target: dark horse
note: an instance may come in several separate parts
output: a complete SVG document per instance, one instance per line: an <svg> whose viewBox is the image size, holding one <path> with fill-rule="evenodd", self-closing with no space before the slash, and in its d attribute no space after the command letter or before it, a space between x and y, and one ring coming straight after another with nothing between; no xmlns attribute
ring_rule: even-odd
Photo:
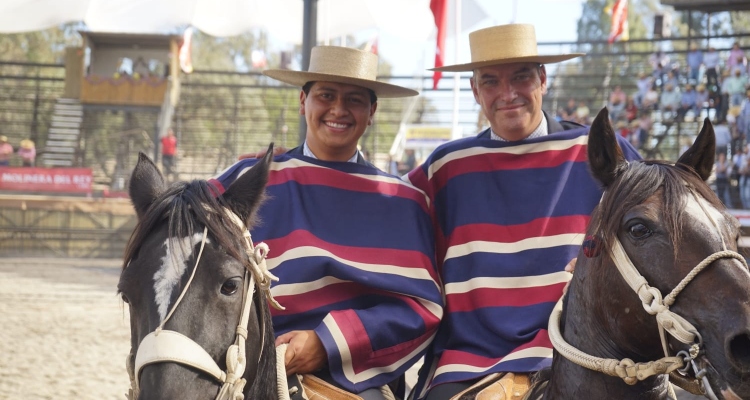
<svg viewBox="0 0 750 400"><path fill-rule="evenodd" d="M564 304L561 319L551 318L550 337L558 321L567 349L557 343L550 378L543 393L543 399L664 399L670 391L666 372L683 375L686 379L703 378L692 383L709 397L723 399L750 399L750 278L745 261L736 253L739 234L738 222L729 214L705 182L712 170L715 150L714 132L708 118L692 147L674 165L657 161L626 162L618 145L605 108L596 118L589 133L588 156L592 173L604 185L605 193L592 218ZM612 362L584 367L572 361L570 349ZM625 280L620 264L630 264L635 274ZM538 390L531 392L529 398L540 398ZM665 330L663 343L660 333L661 326ZM592 370L600 367L608 373ZM646 363L660 359L660 363Z"/></svg>
<svg viewBox="0 0 750 400"><path fill-rule="evenodd" d="M276 379L274 338L266 294L269 285L257 272L257 263L265 265L263 257L243 237L264 197L272 153L270 149L265 158L231 185L222 196L218 196L207 181L177 182L168 186L154 164L142 153L132 175L129 192L139 220L126 249L118 290L130 308L131 352L127 362L133 388L130 397L134 399L214 399L223 388L221 378L233 382L226 398L276 399ZM238 322L247 303L246 324ZM250 276L261 283L257 288L250 282ZM149 341L157 344L143 345Z"/></svg>

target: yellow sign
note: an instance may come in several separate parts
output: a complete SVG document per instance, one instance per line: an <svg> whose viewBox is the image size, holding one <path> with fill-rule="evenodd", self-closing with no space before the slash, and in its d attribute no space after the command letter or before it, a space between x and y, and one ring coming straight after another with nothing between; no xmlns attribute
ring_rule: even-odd
<svg viewBox="0 0 750 400"><path fill-rule="evenodd" d="M411 126L406 128L405 135L406 140L421 139L434 139L451 140L451 127L423 126Z"/></svg>

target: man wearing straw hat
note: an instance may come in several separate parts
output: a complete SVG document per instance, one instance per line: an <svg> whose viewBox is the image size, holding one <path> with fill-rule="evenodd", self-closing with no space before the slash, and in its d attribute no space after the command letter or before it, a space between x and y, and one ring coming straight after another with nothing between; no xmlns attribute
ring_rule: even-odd
<svg viewBox="0 0 750 400"><path fill-rule="evenodd" d="M306 374L303 383L318 379L359 395L358 399L384 399L383 386L399 377L424 354L424 350L434 336L442 314L442 298L434 266L434 245L426 195L420 191L367 163L357 149L357 142L373 120L378 98L414 96L418 92L376 80L378 58L372 53L342 47L323 46L312 49L309 71L268 70L266 76L300 87L300 113L307 121L306 139L303 145L275 157L267 188L270 199L259 212L262 223L252 231L253 238L269 245L268 265L281 280L272 287L272 293L286 309L272 314L277 345L288 343L285 360L288 374ZM221 190L258 160L245 158L221 174L214 183Z"/></svg>
<svg viewBox="0 0 750 400"><path fill-rule="evenodd" d="M500 399L519 399L528 388L530 374L551 364L552 350L546 330L549 316L569 279L566 266L578 253L590 214L602 195L599 186L590 175L586 163L587 128L572 122L558 122L542 110L542 97L547 91L547 73L544 65L578 57L583 54L539 55L533 25L511 24L482 29L469 34L472 62L435 69L454 72L472 71L471 86L475 98L491 127L476 136L449 142L436 149L426 162L408 175L408 180L430 196L435 229L438 268L445 293L445 314L436 338L428 350L413 398L431 400L456 398L466 393ZM633 147L618 137L626 156L631 159L640 158Z"/></svg>

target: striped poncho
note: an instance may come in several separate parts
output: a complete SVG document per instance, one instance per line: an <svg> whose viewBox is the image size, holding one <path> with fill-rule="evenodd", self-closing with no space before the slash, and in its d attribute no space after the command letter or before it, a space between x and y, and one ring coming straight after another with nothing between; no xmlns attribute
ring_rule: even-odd
<svg viewBox="0 0 750 400"><path fill-rule="evenodd" d="M552 348L546 329L550 313L569 277L563 268L578 252L590 215L601 196L601 190L588 171L587 158L587 128L576 128L521 142L492 141L487 134L447 143L436 150L423 165L408 174L408 180L428 194L433 205L432 214L435 226L438 269L443 283L446 300L444 320L426 358L417 389L417 398L424 396L429 388L442 383L470 380L495 372L524 372L535 371L551 364ZM619 142L628 159L639 159L639 155L625 140Z"/></svg>
<svg viewBox="0 0 750 400"><path fill-rule="evenodd" d="M267 188L269 199L259 210L261 223L251 231L254 241L264 241L270 249L266 264L280 280L272 286L272 294L287 310L273 310L273 325L277 335L294 330L315 330L328 354L328 367L334 380L344 388L355 393L385 384L399 376L422 356L436 332L442 313L442 297L434 263L434 245L426 195L411 186L370 166L343 162L326 162L302 156L288 154L276 157L272 165ZM214 182L220 191L228 186L244 171L253 165L257 160L243 160L223 172Z"/></svg>

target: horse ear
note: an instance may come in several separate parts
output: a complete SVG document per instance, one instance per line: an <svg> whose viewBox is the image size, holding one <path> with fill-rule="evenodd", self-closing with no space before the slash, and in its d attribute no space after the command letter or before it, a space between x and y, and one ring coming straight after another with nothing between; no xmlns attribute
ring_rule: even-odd
<svg viewBox="0 0 750 400"><path fill-rule="evenodd" d="M129 194L135 210L139 218L143 216L156 198L166 190L167 185L162 175L154 163L143 152L139 152L139 156L138 161L131 175L129 186Z"/></svg>
<svg viewBox="0 0 750 400"><path fill-rule="evenodd" d="M711 173L713 167L716 149L715 140L715 135L714 130L709 118L705 118L703 127L701 131L692 146L680 157L676 163L677 166L686 166L692 168L704 181L708 179Z"/></svg>
<svg viewBox="0 0 750 400"><path fill-rule="evenodd" d="M248 226L252 220L255 213L263 201L271 163L273 160L273 143L271 143L264 157L249 170L236 179L227 189L222 196L223 199L231 210L241 218Z"/></svg>
<svg viewBox="0 0 750 400"><path fill-rule="evenodd" d="M617 141L615 133L610 123L607 109L603 108L598 114L592 124L590 130L588 137L588 159L592 174L598 180L606 187L610 185L617 177L626 161L622 151Z"/></svg>

